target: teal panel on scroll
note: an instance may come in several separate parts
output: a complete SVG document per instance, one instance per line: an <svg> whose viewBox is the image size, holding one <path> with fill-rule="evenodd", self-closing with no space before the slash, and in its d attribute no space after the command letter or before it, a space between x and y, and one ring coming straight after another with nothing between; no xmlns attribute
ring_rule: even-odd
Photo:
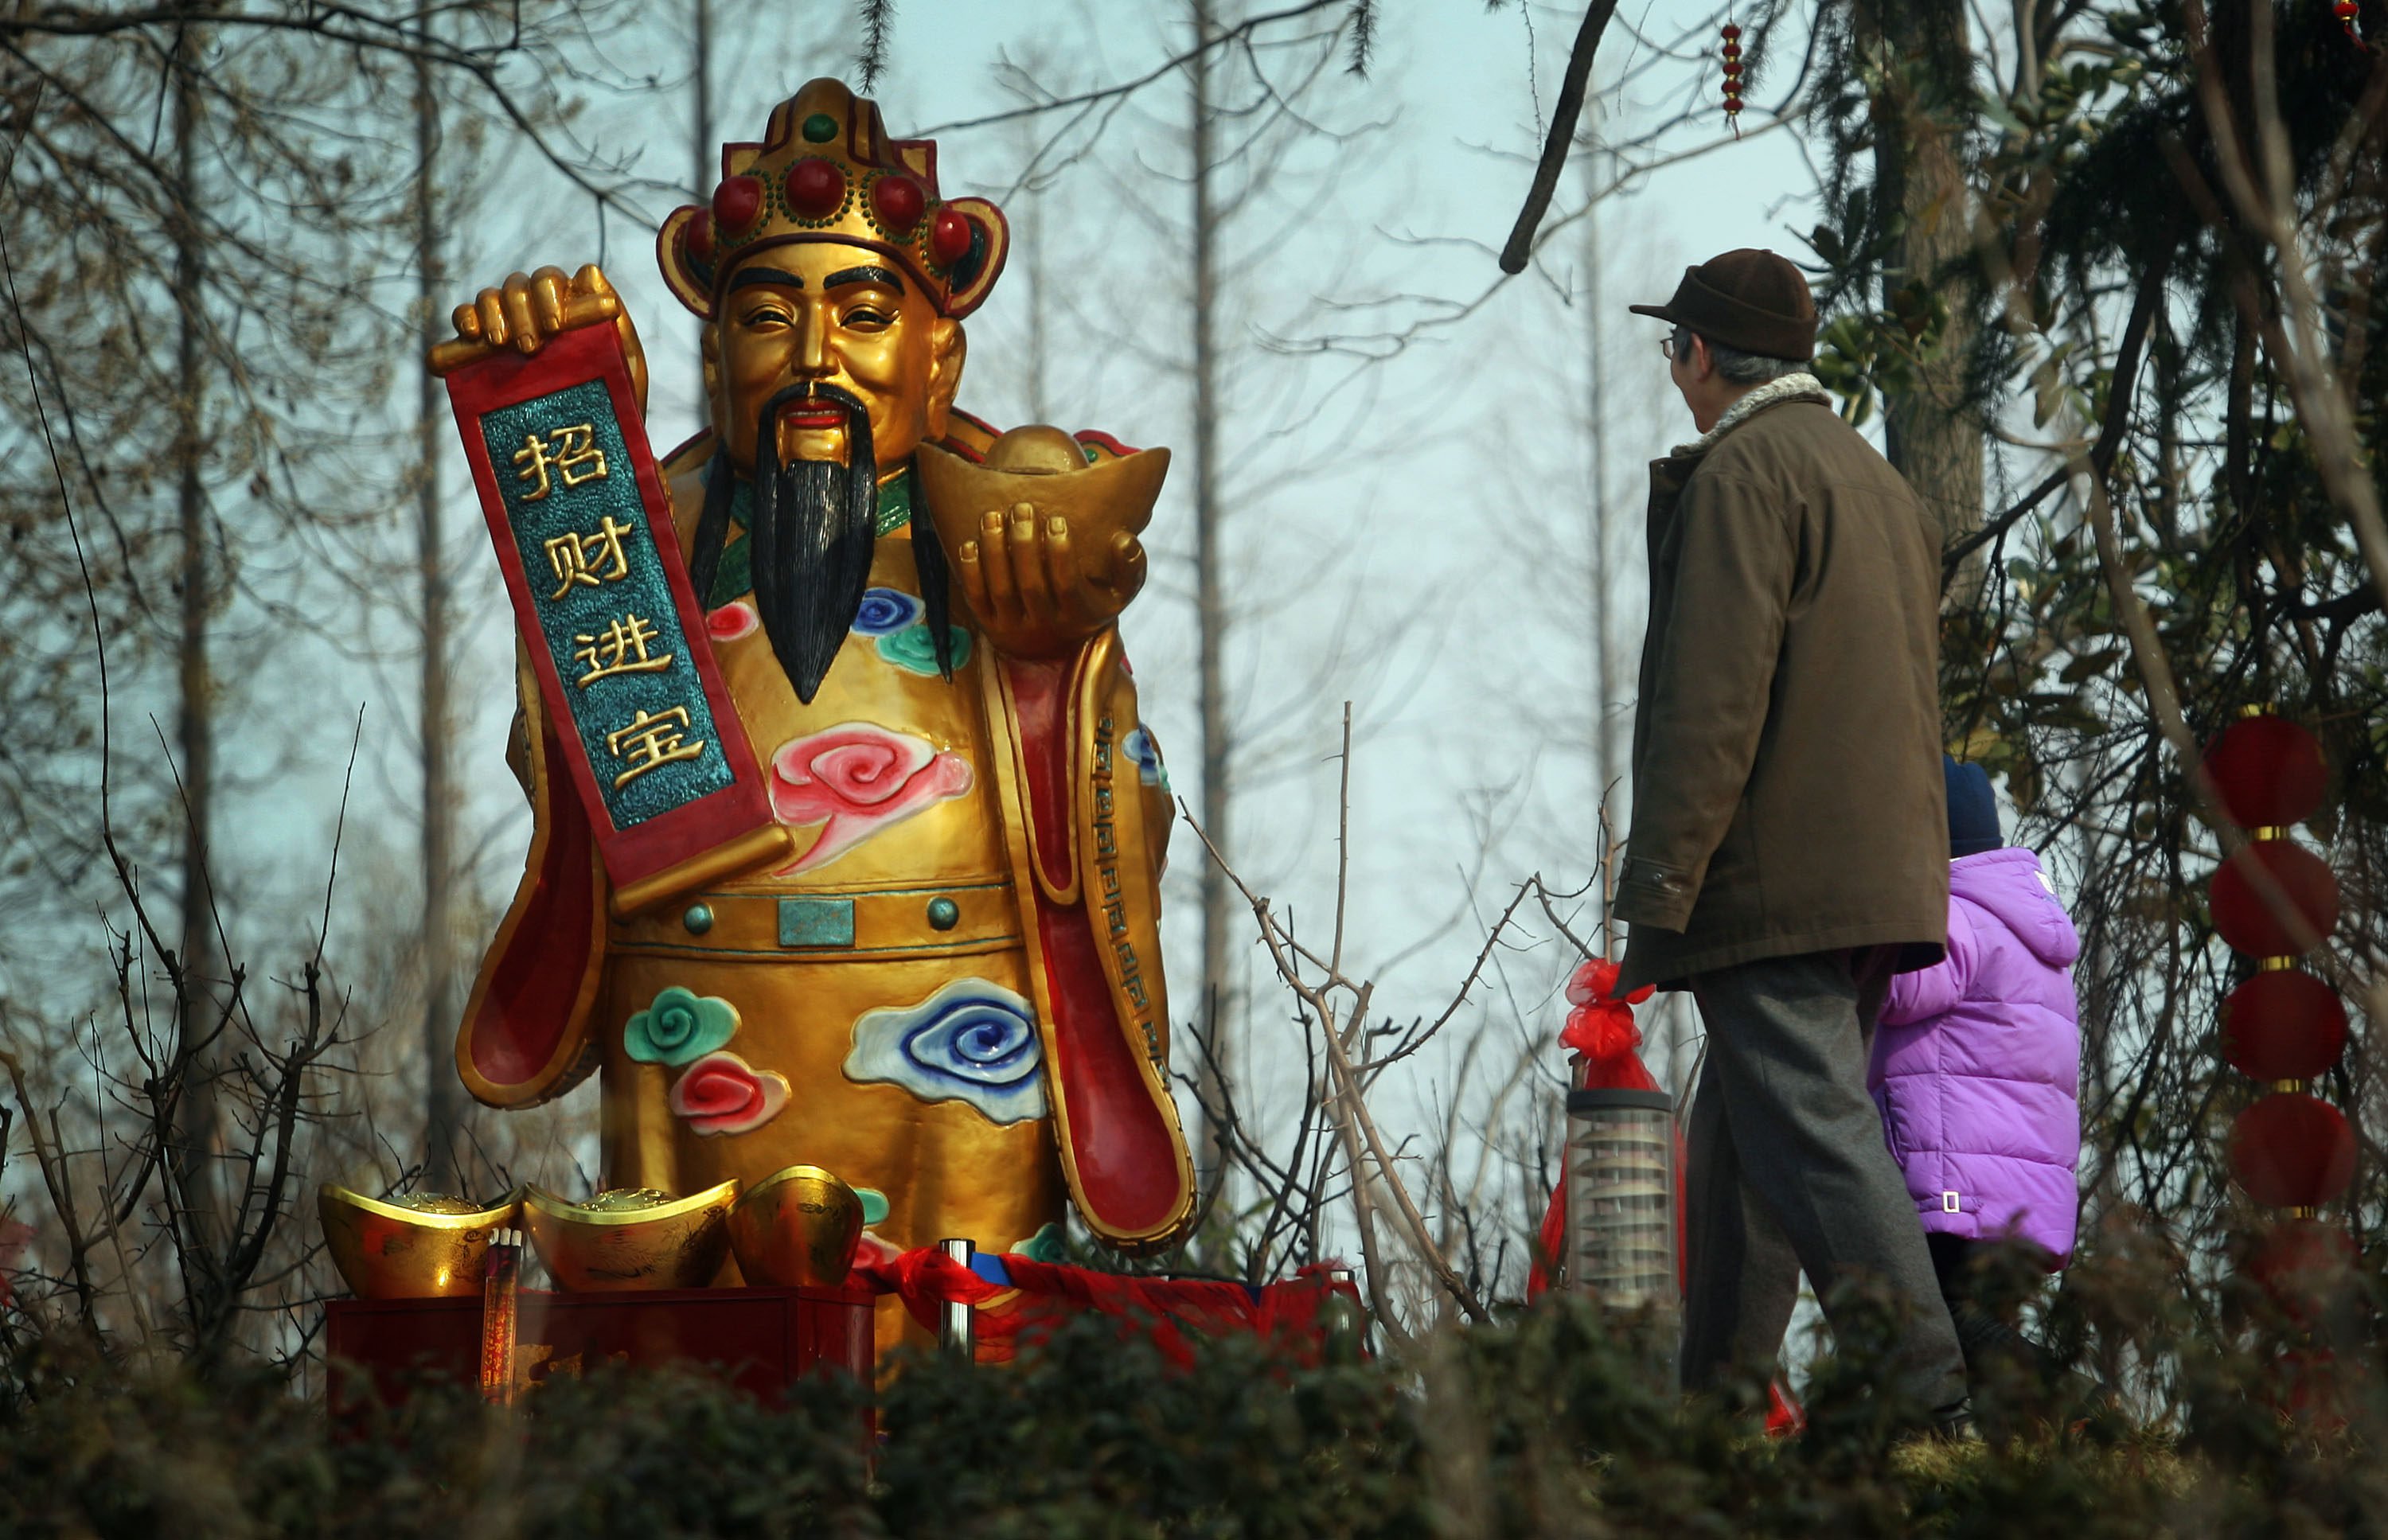
<svg viewBox="0 0 2388 1540"><path fill-rule="evenodd" d="M685 637L606 385L592 381L486 413L478 419L542 635L605 809L618 830L670 812L732 785L733 776Z"/></svg>

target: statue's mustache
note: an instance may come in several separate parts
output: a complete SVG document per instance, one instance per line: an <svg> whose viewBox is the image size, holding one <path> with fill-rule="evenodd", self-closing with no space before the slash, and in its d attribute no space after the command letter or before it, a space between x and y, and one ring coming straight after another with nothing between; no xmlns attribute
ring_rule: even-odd
<svg viewBox="0 0 2388 1540"><path fill-rule="evenodd" d="M842 463L854 470L856 449L870 446L869 406L856 394L828 382L799 381L780 390L768 399L759 412L756 442L756 461L758 479L767 462L778 462L778 428L782 419L811 406L839 408L846 432L847 456ZM875 478L875 464L869 469Z"/></svg>

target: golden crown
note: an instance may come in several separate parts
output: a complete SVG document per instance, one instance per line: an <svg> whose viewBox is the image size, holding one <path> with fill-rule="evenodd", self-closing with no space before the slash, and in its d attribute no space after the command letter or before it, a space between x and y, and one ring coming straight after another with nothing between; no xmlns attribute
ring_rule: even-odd
<svg viewBox="0 0 2388 1540"><path fill-rule="evenodd" d="M874 101L856 96L839 81L819 78L773 109L763 143L726 144L722 149L723 176L708 207L681 207L666 221L658 235L658 259L667 283L685 307L708 321L714 316L719 281L743 257L762 248L803 242L832 242L871 249L897 260L936 302L941 314L960 319L980 306L995 284L1008 253L1008 226L998 208L984 199L939 197L934 141L890 139Z"/></svg>

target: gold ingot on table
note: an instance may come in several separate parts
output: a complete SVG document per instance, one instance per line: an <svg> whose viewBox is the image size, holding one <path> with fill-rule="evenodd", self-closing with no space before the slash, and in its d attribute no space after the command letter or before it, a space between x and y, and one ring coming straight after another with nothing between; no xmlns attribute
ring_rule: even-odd
<svg viewBox="0 0 2388 1540"><path fill-rule="evenodd" d="M857 1251L864 1223L862 1200L845 1181L818 1167L798 1164L775 1172L741 1197L730 1214L730 1243L745 1282L751 1285L834 1287L844 1283Z"/></svg>
<svg viewBox="0 0 2388 1540"><path fill-rule="evenodd" d="M512 1194L489 1207L445 1194L415 1194L390 1200L374 1199L329 1182L318 1188L318 1211L326 1246L337 1270L357 1298L371 1300L479 1295L482 1289L482 1260L496 1229L514 1224L519 1194Z"/></svg>
<svg viewBox="0 0 2388 1540"><path fill-rule="evenodd" d="M741 1188L733 1178L703 1192L679 1199L652 1189L617 1189L601 1193L584 1204L572 1204L532 1184L523 1191L523 1223L540 1259L558 1288L573 1292L692 1289L712 1285L730 1250L729 1214Z"/></svg>

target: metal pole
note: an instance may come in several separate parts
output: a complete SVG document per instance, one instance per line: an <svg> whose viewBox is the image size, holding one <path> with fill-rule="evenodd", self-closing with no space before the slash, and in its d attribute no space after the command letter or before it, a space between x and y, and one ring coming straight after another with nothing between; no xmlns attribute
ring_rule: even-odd
<svg viewBox="0 0 2388 1540"><path fill-rule="evenodd" d="M514 1402L517 1345L517 1292L523 1237L519 1229L498 1229L485 1256L480 1363L480 1390L485 1403L511 1407Z"/></svg>
<svg viewBox="0 0 2388 1540"><path fill-rule="evenodd" d="M965 1302L946 1301L940 1306L939 1345L944 1355L968 1362L974 1361L974 1313L972 1305ZM946 1238L937 1243L944 1254L966 1269L970 1268L974 1253L974 1243L968 1238Z"/></svg>
<svg viewBox="0 0 2388 1540"><path fill-rule="evenodd" d="M1366 1355L1366 1319L1363 1309L1340 1291L1354 1286L1354 1272L1349 1268L1330 1268L1327 1275L1330 1291L1322 1307L1326 1356L1330 1364L1354 1364Z"/></svg>

